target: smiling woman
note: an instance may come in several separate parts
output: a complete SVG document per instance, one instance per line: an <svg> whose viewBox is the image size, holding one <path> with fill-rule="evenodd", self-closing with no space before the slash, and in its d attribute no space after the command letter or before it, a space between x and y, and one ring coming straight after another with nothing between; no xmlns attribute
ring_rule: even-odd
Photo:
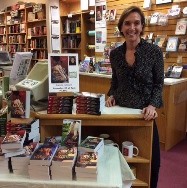
<svg viewBox="0 0 187 188"><path fill-rule="evenodd" d="M132 108L141 109L145 120L151 120L156 118L157 116L156 108L160 108L162 105L162 91L164 80L164 68L163 55L161 49L157 46L149 43L140 37L143 33L145 25L145 18L143 13L140 8L135 6L131 6L123 11L119 20L118 24L118 28L121 35L125 38L125 42L120 46L111 51L110 55L110 59L112 70L112 79L110 88L108 94L109 97L106 102L106 106L109 107L116 105L124 107ZM158 176L160 164L160 158L159 141L157 127L155 121L154 123L153 142L151 176L151 188L156 188L157 186Z"/></svg>

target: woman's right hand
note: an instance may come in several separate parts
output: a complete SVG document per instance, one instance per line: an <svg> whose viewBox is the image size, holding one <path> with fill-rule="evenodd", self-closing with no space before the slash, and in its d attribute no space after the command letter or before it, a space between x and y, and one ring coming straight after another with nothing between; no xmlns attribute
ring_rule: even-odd
<svg viewBox="0 0 187 188"><path fill-rule="evenodd" d="M105 106L109 107L113 106L117 105L116 104L115 100L113 96L112 96L108 97L108 98L105 103Z"/></svg>

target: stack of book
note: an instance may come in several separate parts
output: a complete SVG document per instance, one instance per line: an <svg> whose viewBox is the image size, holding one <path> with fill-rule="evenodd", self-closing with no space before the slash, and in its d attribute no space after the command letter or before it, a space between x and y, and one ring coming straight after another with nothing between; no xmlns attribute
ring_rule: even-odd
<svg viewBox="0 0 187 188"><path fill-rule="evenodd" d="M72 180L73 178L73 169L77 152L77 151L76 147L70 148L68 148L64 146L60 147L59 147L54 157L53 158L52 162L51 171L52 180Z"/></svg>
<svg viewBox="0 0 187 188"><path fill-rule="evenodd" d="M30 164L28 167L28 171L30 179L48 180L52 179L51 178L50 168L52 161L53 157L55 154L58 148L58 144L54 144L50 142L51 143L45 143L37 147L37 148L33 153L31 156L30 160Z"/></svg>
<svg viewBox="0 0 187 188"><path fill-rule="evenodd" d="M2 155L0 155L0 167L1 171L0 169L0 175L9 174L11 169L10 164L10 159L8 158L6 158Z"/></svg>
<svg viewBox="0 0 187 188"><path fill-rule="evenodd" d="M97 155L93 152L78 152L78 154L77 161L75 166L76 178L77 181L97 181Z"/></svg>
<svg viewBox="0 0 187 188"><path fill-rule="evenodd" d="M13 156L19 155L24 153L23 144L25 140L26 136L26 132L25 130L21 130L13 133L7 133L1 144L2 153L6 154L5 155L5 159L6 158Z"/></svg>
<svg viewBox="0 0 187 188"><path fill-rule="evenodd" d="M29 145L25 146L24 147L25 153L17 156L11 157L11 161L13 173L16 174L21 175L25 176L24 175L28 176L28 167L30 160L30 158L36 147L37 148L39 144L38 142L31 142Z"/></svg>
<svg viewBox="0 0 187 188"><path fill-rule="evenodd" d="M79 114L86 114L97 115L101 115L102 112L105 106L105 96L104 94L100 94L87 92L81 92L83 93L79 93L76 98L76 113Z"/></svg>
<svg viewBox="0 0 187 188"><path fill-rule="evenodd" d="M78 151L85 152L93 152L99 157L103 154L104 150L104 142L103 138L96 137L90 136L89 136L84 140L82 141L78 148Z"/></svg>
<svg viewBox="0 0 187 188"><path fill-rule="evenodd" d="M3 174L8 174L10 170L9 171L8 163L9 159L5 158L4 153L3 155L1 147L2 137L0 137L0 167L1 171L0 169L0 175Z"/></svg>
<svg viewBox="0 0 187 188"><path fill-rule="evenodd" d="M31 141L36 142L34 141L39 141L38 138L39 136L40 138L39 127L39 119L35 119L33 120L28 120L27 122L23 122L23 124L20 120L20 123L16 122L12 122L12 121L7 122L6 128L7 132L11 132L12 133L19 130L25 130L26 132L25 144L29 143Z"/></svg>
<svg viewBox="0 0 187 188"><path fill-rule="evenodd" d="M48 99L48 104L47 113L50 114L72 114L73 102L73 96L49 96Z"/></svg>

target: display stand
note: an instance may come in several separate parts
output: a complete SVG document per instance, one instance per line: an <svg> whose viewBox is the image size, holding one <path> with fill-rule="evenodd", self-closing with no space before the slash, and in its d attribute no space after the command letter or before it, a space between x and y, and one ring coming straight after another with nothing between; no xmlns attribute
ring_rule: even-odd
<svg viewBox="0 0 187 188"><path fill-rule="evenodd" d="M104 114L100 116L81 114L47 114L46 111L38 112L33 114L36 118L40 119L40 126L41 140L44 141L44 138L49 136L56 135L61 135L62 125L63 119L80 119L82 122L82 136L87 135L98 136L103 133L109 134L112 140L118 144L121 149L121 143L126 140L132 141L139 149L139 156L131 159L126 159L129 164L133 164L137 169L137 179L133 182L133 186L140 187L138 186L145 187L150 187L150 177L152 145L153 129L153 121L145 121L142 114L137 112L132 111L129 115L129 109L124 108L123 114L112 114ZM116 110L114 107L113 111L115 112Z"/></svg>

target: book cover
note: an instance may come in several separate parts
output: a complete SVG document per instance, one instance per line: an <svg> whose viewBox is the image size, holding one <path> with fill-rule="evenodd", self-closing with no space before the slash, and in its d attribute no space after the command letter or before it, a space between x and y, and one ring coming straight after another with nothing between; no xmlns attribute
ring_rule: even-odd
<svg viewBox="0 0 187 188"><path fill-rule="evenodd" d="M63 121L62 132L62 140L61 145L70 148L74 147L78 147L78 144L80 144L81 138L81 120L68 119L64 119Z"/></svg>
<svg viewBox="0 0 187 188"><path fill-rule="evenodd" d="M169 37L168 40L166 48L166 51L174 52L177 51L178 45L178 37Z"/></svg>
<svg viewBox="0 0 187 188"><path fill-rule="evenodd" d="M26 131L22 130L21 131L17 131L17 133L15 134L7 133L1 145L1 149L19 149L23 148L23 144L25 140L26 135Z"/></svg>
<svg viewBox="0 0 187 188"><path fill-rule="evenodd" d="M101 138L97 137L89 136L84 140L83 139L83 143L82 141L78 148L78 151L93 152L94 152L99 156L103 153L104 147L104 142L103 138Z"/></svg>
<svg viewBox="0 0 187 188"><path fill-rule="evenodd" d="M115 21L116 17L116 9L111 9L110 11L110 15L109 20L111 21Z"/></svg>
<svg viewBox="0 0 187 188"><path fill-rule="evenodd" d="M185 19L181 19L177 21L175 33L177 35L185 35L186 34L187 24L187 20Z"/></svg>
<svg viewBox="0 0 187 188"><path fill-rule="evenodd" d="M60 147L59 147L53 158L52 163L52 165L59 164L57 165L64 166L68 166L72 167L74 164L75 159L77 154L77 149L75 148L76 147L68 148L64 146Z"/></svg>
<svg viewBox="0 0 187 188"><path fill-rule="evenodd" d="M96 168L97 164L97 158L98 158L96 154L93 152L78 152L77 162L76 163L76 167L80 167L95 166Z"/></svg>
<svg viewBox="0 0 187 188"><path fill-rule="evenodd" d="M43 144L38 147L33 153L31 156L30 161L30 165L45 165L50 166L51 164L52 159L56 152L58 148L58 144L49 143L47 144Z"/></svg>
<svg viewBox="0 0 187 188"><path fill-rule="evenodd" d="M12 91L11 96L11 118L29 118L30 116L30 91Z"/></svg>

